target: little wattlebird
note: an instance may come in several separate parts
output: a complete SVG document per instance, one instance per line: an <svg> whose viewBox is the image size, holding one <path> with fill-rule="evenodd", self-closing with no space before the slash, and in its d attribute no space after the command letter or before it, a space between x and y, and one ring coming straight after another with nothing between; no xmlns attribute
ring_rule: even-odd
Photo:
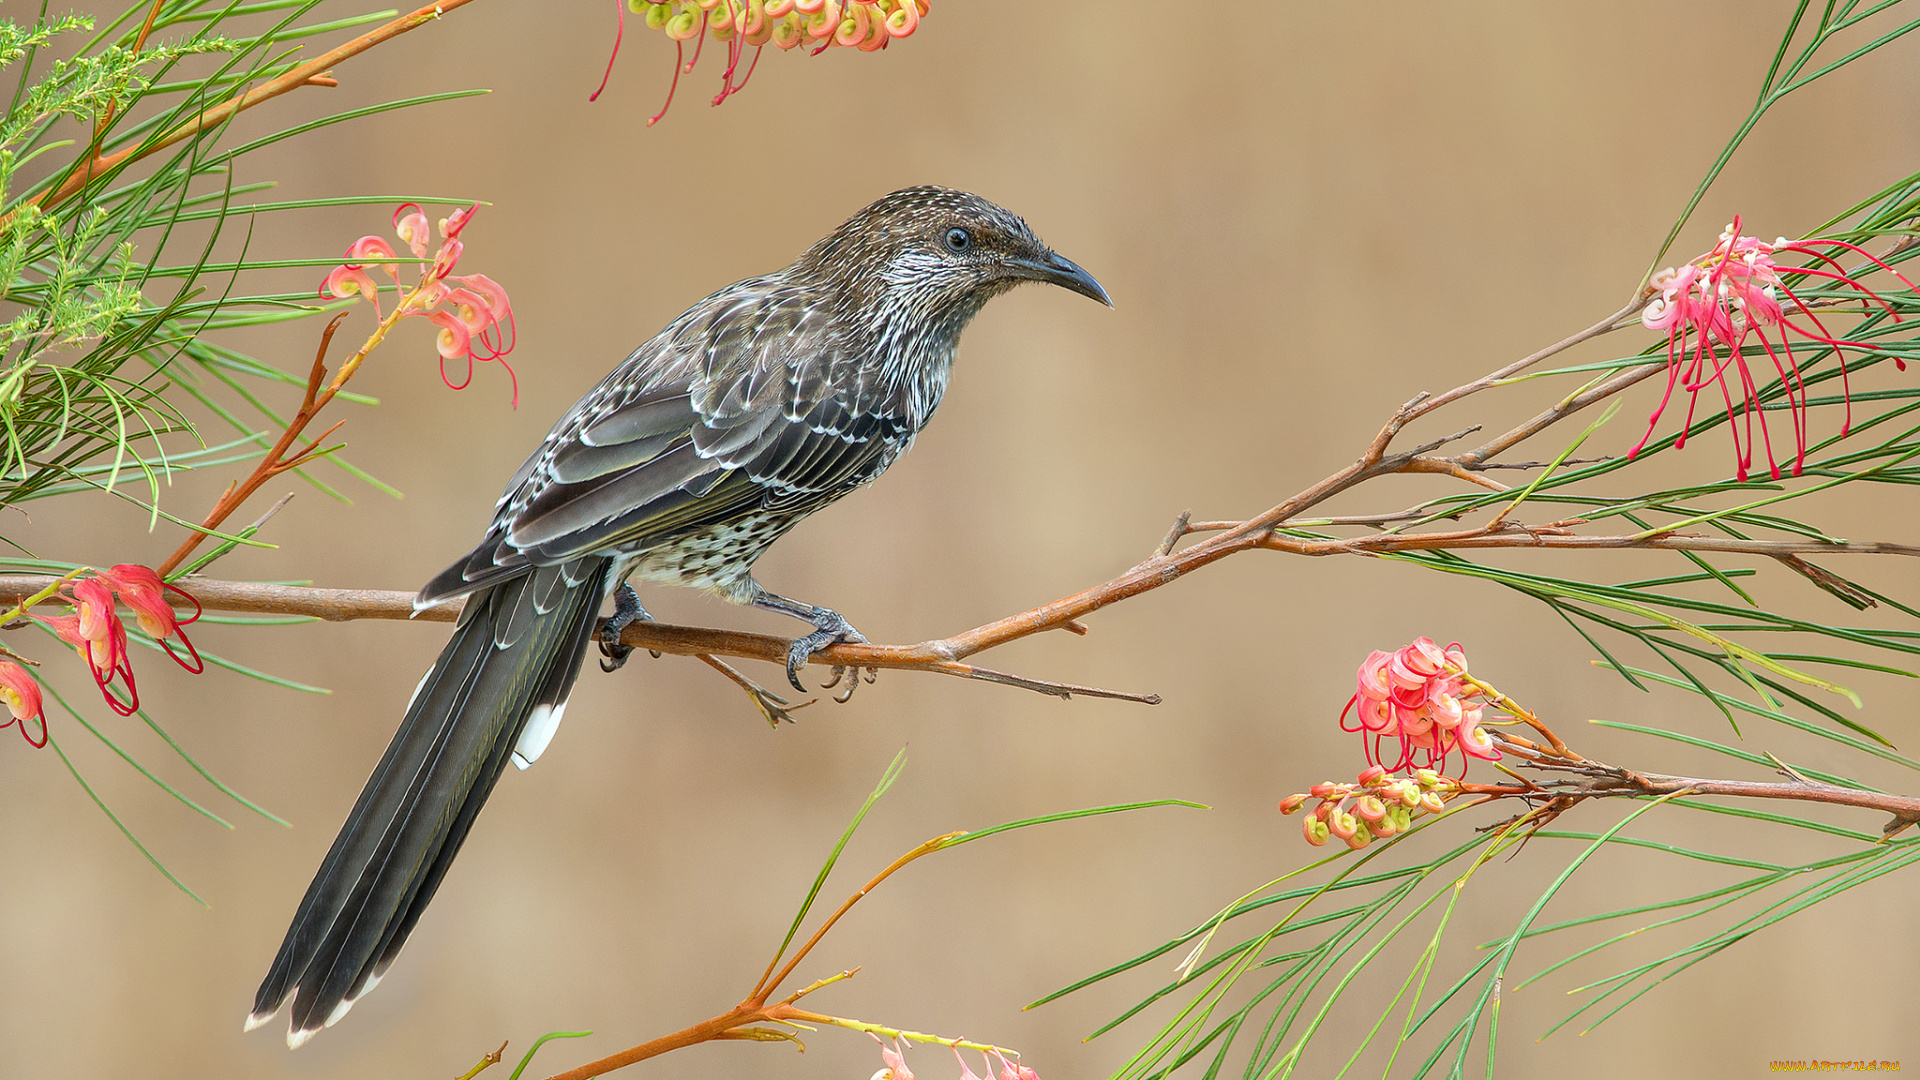
<svg viewBox="0 0 1920 1080"><path fill-rule="evenodd" d="M772 594L750 576L755 559L805 516L877 478L910 447L943 398L961 331L988 300L1027 280L1054 283L1110 305L1106 292L1089 273L1044 245L1021 218L975 195L924 186L895 192L859 212L783 270L728 286L698 303L638 349L565 414L509 482L480 545L421 589L415 608L466 598L455 634L416 689L400 725L302 900L246 1023L251 1031L291 1001L289 1044L296 1047L336 1020L383 976L436 890L508 760L525 769L553 737L590 644L598 639L610 671L632 650L618 642L621 629L644 614L627 578L691 586L812 623L786 656L789 682L813 653L834 643L865 641L839 613ZM603 621L599 610L611 595L615 614Z"/></svg>

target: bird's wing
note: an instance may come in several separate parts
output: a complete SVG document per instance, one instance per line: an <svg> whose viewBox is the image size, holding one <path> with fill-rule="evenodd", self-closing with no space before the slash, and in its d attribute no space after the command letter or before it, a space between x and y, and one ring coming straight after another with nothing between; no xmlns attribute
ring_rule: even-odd
<svg viewBox="0 0 1920 1080"><path fill-rule="evenodd" d="M762 510L776 512L823 501L874 478L903 450L911 428L888 389L863 373L873 366L842 343L822 311L797 291L748 281L709 298L645 345L569 411L508 486L485 542L422 589L418 604L432 604L525 572L530 568L725 524Z"/></svg>

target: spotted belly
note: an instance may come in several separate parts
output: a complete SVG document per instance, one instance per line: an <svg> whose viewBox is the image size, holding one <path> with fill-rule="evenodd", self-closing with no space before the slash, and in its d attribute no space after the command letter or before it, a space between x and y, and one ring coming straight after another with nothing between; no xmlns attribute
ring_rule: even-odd
<svg viewBox="0 0 1920 1080"><path fill-rule="evenodd" d="M706 590L738 604L751 600L751 568L759 556L800 519L796 515L761 513L680 537L654 543L632 554L631 578Z"/></svg>

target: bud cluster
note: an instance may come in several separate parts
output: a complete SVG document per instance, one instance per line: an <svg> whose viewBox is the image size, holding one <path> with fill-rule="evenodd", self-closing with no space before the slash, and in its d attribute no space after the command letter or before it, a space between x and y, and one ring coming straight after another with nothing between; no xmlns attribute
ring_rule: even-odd
<svg viewBox="0 0 1920 1080"><path fill-rule="evenodd" d="M408 203L394 211L395 233L424 266L419 283L409 290L400 283L398 256L386 239L373 235L363 236L347 248L347 262L331 271L321 286L321 295L337 298L366 297L383 323L376 282L365 267L378 263L403 297L392 319L421 316L438 327L436 341L444 384L457 391L471 384L474 361L499 361L513 382L513 402L517 407L517 378L503 358L514 349L515 335L511 305L505 289L485 274L452 275L465 249L459 235L479 206L456 209L437 223L441 242L429 259L428 246L432 236L427 217L418 205ZM448 375L446 362L464 356L468 364L465 378L457 383Z"/></svg>
<svg viewBox="0 0 1920 1080"><path fill-rule="evenodd" d="M853 47L869 52L885 48L892 39L910 36L929 9L930 0L677 0L671 4L629 0L629 9L644 16L647 28L663 31L670 39L685 42L709 32L716 41L756 47L771 44L784 50L812 44L817 51L834 46Z"/></svg>
<svg viewBox="0 0 1920 1080"><path fill-rule="evenodd" d="M1411 777L1395 777L1377 764L1360 773L1355 783L1326 782L1314 785L1308 792L1289 795L1278 804L1284 815L1300 810L1310 798L1320 801L1302 822L1305 839L1314 846L1322 846L1333 836L1357 851L1376 838L1385 840L1409 830L1416 815L1441 813L1447 800L1460 792L1457 782L1428 768L1415 769Z"/></svg>

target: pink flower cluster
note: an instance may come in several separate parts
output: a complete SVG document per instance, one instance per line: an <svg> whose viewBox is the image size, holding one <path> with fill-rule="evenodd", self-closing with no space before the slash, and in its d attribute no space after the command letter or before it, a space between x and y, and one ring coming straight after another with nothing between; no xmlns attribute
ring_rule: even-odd
<svg viewBox="0 0 1920 1080"><path fill-rule="evenodd" d="M1742 234L1737 216L1710 252L1679 268L1662 269L1651 281L1656 294L1642 313L1643 326L1668 333L1668 380L1664 396L1650 418L1647 431L1629 453L1631 459L1645 446L1678 385L1689 394L1688 415L1674 446L1683 447L1701 391L1717 384L1722 395L1735 452L1737 478L1746 480L1753 461L1755 416L1759 416L1759 437L1772 479L1781 477L1759 396L1759 388L1745 354L1752 341L1769 358L1781 382L1792 421L1795 447L1792 473L1801 474L1807 445L1807 391L1793 348L1793 336L1834 349L1848 406L1842 434L1850 430L1850 399L1844 350L1878 351L1873 343L1836 336L1784 280L1782 274L1843 285L1900 320L1892 305L1843 269L1829 251L1855 252L1912 288L1913 283L1859 246L1839 240L1776 241L1770 244ZM1813 260L1815 265L1781 270L1774 258L1784 252ZM1894 356L1896 366L1904 370L1904 361Z"/></svg>
<svg viewBox="0 0 1920 1080"><path fill-rule="evenodd" d="M998 1051L994 1051L987 1061L985 1074L975 1074L955 1046L953 1050L961 1070L959 1080L1040 1080L1036 1071L1022 1064L1010 1060ZM891 1047L874 1035L875 1042L880 1043L883 1068L875 1072L869 1080L915 1080L914 1074L905 1063L904 1056L905 1044L897 1038ZM1000 1067L996 1077L994 1070L996 1061Z"/></svg>
<svg viewBox="0 0 1920 1080"><path fill-rule="evenodd" d="M503 358L513 350L516 338L510 301L504 288L485 274L457 276L451 273L465 251L460 233L479 207L457 209L438 222L441 242L429 261L427 247L432 236L425 213L416 204L403 204L394 213L395 232L417 259L426 263L419 284L409 291L401 286L396 253L388 242L379 236L363 236L346 249L347 262L331 271L321 287L322 295L340 298L363 296L373 304L377 317L382 317L376 283L365 267L377 262L402 296L397 317L421 316L439 328L436 338L443 381L450 389L461 390L471 384L475 361L498 361L512 379L512 403L517 407L517 376ZM465 378L457 384L447 373L447 361L465 356L467 363Z"/></svg>
<svg viewBox="0 0 1920 1080"><path fill-rule="evenodd" d="M722 88L712 101L716 106L745 87L757 63L760 48L770 43L785 51L809 44L816 54L836 45L871 52L886 48L892 40L912 35L930 8L930 0L676 0L667 4L630 0L625 5L644 17L647 28L664 32L679 49L666 106L648 122L650 126L666 114L681 72L692 72L708 36L729 46ZM734 79L747 46L756 51L737 85ZM689 39L696 43L693 61L685 61L684 46ZM624 30L624 8L614 48L615 59ZM606 85L606 77L590 99L596 99Z"/></svg>
<svg viewBox="0 0 1920 1080"><path fill-rule="evenodd" d="M121 716L132 715L140 707L129 654L127 630L115 603L124 603L134 614L141 629L155 640L181 668L198 675L205 666L183 628L200 618L200 604L185 591L162 581L153 569L135 564L122 564L76 581L63 596L73 605L68 615L34 618L48 626L85 661L108 706ZM194 608L192 616L179 618L167 596L170 592ZM20 688L0 685L0 698L6 697L8 690L27 702ZM124 686L124 699L112 689L116 681ZM185 649L184 655L175 649L175 640ZM30 704L39 704L37 688Z"/></svg>
<svg viewBox="0 0 1920 1080"><path fill-rule="evenodd" d="M1425 636L1392 653L1374 651L1357 671L1358 688L1341 715L1341 729L1360 732L1368 762L1396 772L1412 766L1444 771L1448 759L1457 748L1465 756L1497 761L1502 755L1481 725L1484 707L1474 701L1480 693L1466 682L1467 662L1458 642L1442 648ZM1400 754L1390 765L1380 748L1389 737L1399 740ZM1348 714L1354 715L1357 726L1348 726Z"/></svg>
<svg viewBox="0 0 1920 1080"><path fill-rule="evenodd" d="M1444 809L1445 800L1458 792L1458 784L1430 769L1417 769L1411 778L1394 777L1377 764L1360 773L1355 784L1328 782L1314 785L1308 792L1289 795L1278 804L1283 815L1298 811L1310 797L1321 801L1303 821L1303 833L1308 843L1321 847L1333 836L1357 851L1375 838L1388 839L1410 829L1415 814L1438 814Z"/></svg>

